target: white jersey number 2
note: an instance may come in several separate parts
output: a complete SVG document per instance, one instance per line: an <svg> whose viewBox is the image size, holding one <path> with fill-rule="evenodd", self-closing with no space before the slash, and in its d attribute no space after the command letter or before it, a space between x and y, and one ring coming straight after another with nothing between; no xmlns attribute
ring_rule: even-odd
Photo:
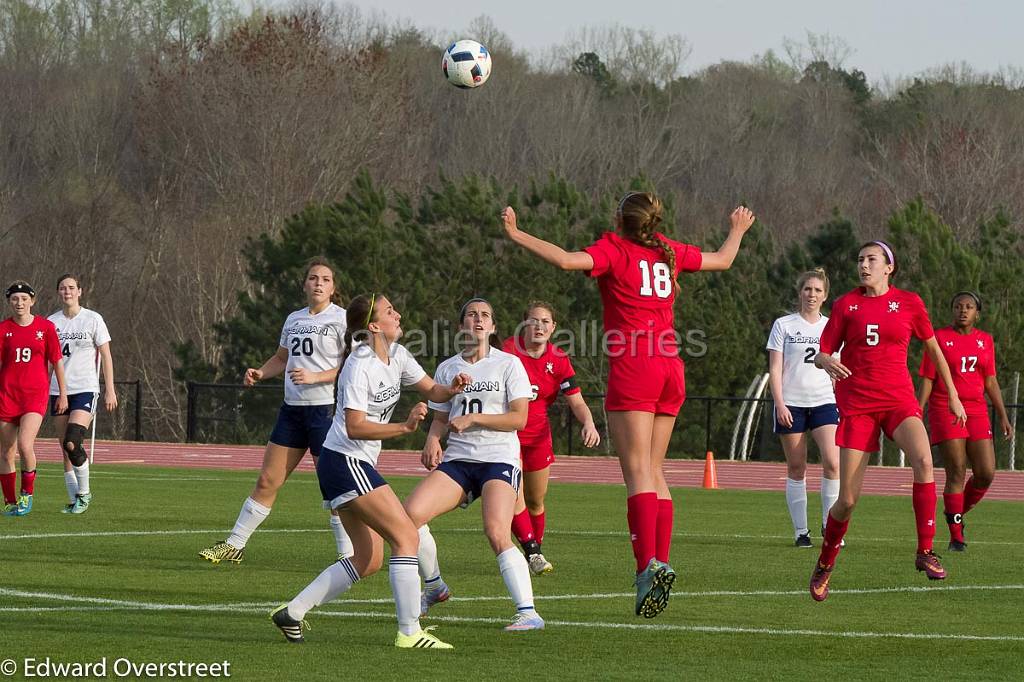
<svg viewBox="0 0 1024 682"><path fill-rule="evenodd" d="M652 284L652 266L647 260L641 260L639 263L642 279L641 287L639 292L641 296L647 296L656 295L660 298L666 298L672 293L672 281L668 265L662 262L655 262L653 265L653 287Z"/></svg>

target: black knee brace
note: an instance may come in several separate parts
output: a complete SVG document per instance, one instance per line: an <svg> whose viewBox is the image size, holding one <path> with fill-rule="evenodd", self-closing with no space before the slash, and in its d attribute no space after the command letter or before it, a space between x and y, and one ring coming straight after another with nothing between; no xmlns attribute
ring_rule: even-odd
<svg viewBox="0 0 1024 682"><path fill-rule="evenodd" d="M86 452L83 443L87 428L81 425L72 423L67 426L65 435L62 445L72 465L78 467L85 463L87 459Z"/></svg>

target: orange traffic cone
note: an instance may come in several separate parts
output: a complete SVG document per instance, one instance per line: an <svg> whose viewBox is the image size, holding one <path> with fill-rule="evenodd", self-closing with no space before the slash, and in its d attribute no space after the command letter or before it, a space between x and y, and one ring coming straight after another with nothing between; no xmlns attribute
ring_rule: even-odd
<svg viewBox="0 0 1024 682"><path fill-rule="evenodd" d="M703 484L703 488L708 489L718 489L716 470L714 458L712 452L708 451L706 455Z"/></svg>

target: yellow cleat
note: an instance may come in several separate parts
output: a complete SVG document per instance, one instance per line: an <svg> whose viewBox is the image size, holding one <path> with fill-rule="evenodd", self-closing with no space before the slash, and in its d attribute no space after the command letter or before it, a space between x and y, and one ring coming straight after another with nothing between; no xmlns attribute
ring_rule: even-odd
<svg viewBox="0 0 1024 682"><path fill-rule="evenodd" d="M412 635L404 635L400 632L396 634L395 646L398 648L422 648L445 649L454 649L453 646L440 640L436 637L428 632L437 626L431 626Z"/></svg>
<svg viewBox="0 0 1024 682"><path fill-rule="evenodd" d="M234 547L226 542L220 542L199 552L199 556L215 564L219 564L222 561L228 561L236 563L240 563L243 559L244 555L244 548L240 549Z"/></svg>

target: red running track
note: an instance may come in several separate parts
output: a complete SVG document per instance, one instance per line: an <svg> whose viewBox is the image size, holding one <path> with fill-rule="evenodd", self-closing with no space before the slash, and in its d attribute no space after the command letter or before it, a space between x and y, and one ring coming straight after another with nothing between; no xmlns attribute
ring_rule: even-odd
<svg viewBox="0 0 1024 682"><path fill-rule="evenodd" d="M95 456L97 465L108 463L147 465L172 467L259 470L262 461L263 446L216 445L113 441L97 441ZM717 461L717 480L721 488L770 491L783 491L786 470L783 463ZM566 482L614 484L622 481L617 459L609 457L587 456L561 456L552 466L551 479ZM866 473L863 490L865 494L890 495L910 494L912 478L910 468L870 466ZM383 475L419 476L425 474L417 452L384 450L377 466ZM664 467L670 487L701 487L703 482L704 460L668 460ZM987 499L1022 501L1024 497L1024 472L999 471ZM37 454L42 461L59 461L61 456L57 441L41 441ZM821 466L809 465L808 470L809 489L816 491L821 474ZM313 471L312 459L307 457L299 465L299 471ZM937 487L941 492L945 472L935 469Z"/></svg>

